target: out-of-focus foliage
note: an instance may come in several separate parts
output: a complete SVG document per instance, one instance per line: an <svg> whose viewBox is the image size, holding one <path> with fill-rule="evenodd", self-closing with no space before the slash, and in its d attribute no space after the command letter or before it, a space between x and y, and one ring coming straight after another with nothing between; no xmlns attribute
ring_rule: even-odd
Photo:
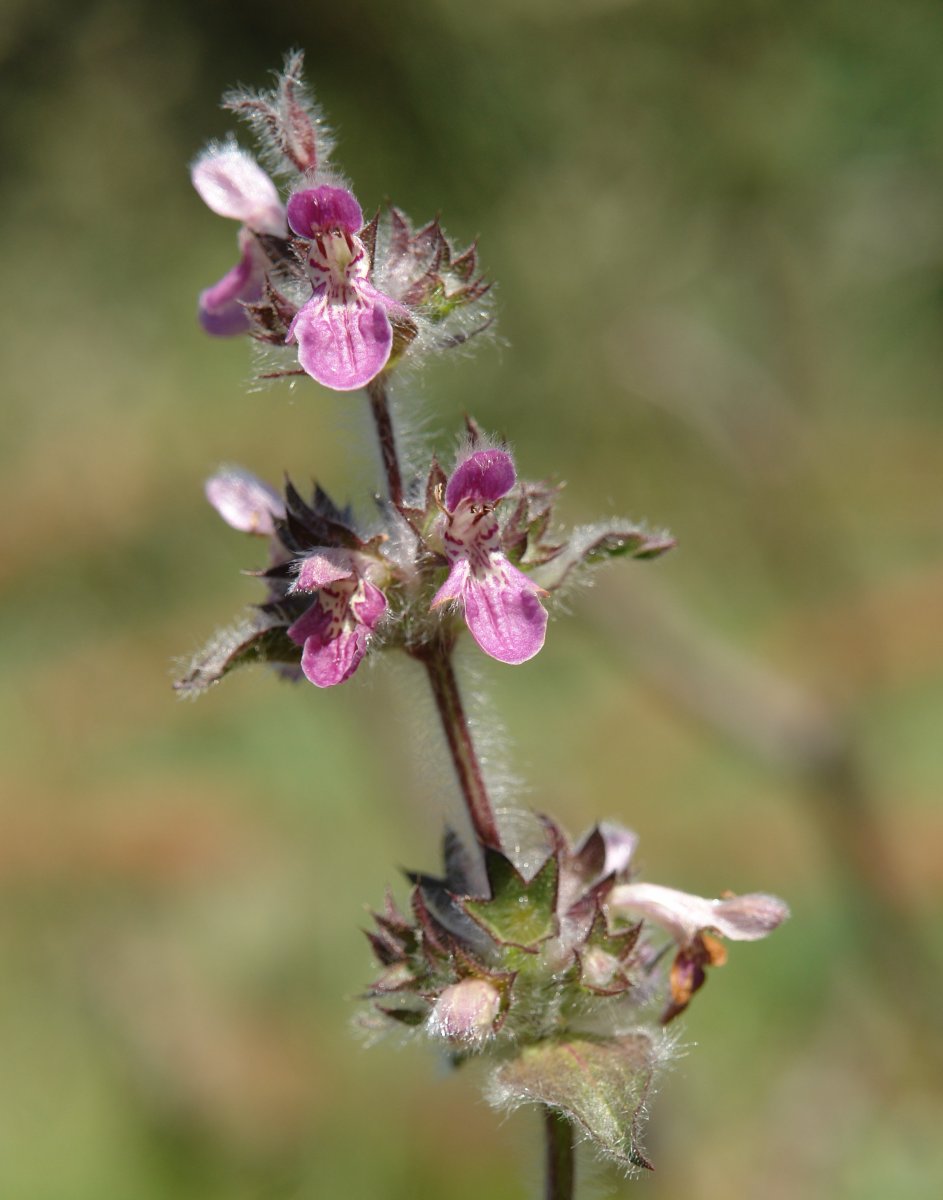
<svg viewBox="0 0 943 1200"><path fill-rule="evenodd" d="M168 665L254 596L252 551L202 502L201 481L221 462L241 461L268 479L317 473L333 495L372 486L373 464L361 456L364 405L311 384L246 394L246 345L206 341L194 323L195 294L233 261L233 231L192 194L185 166L206 138L230 127L216 100L235 81L259 85L290 45L307 48L309 74L340 135L339 155L368 211L387 195L419 222L437 213L461 244L481 233L483 266L497 279L502 343L434 367L422 381L423 407L446 458L464 410L511 439L523 474L564 476L569 523L626 511L672 529L681 549L573 596L538 660L516 670L479 664L492 704L506 715L535 803L574 828L610 815L643 833L647 873L700 893L769 889L792 902L791 925L715 974L683 1025L692 1048L655 1099L646 1148L659 1170L639 1185L652 1196L931 1200L943 1187L938 992L943 696L943 14L935 1L515 0L269 4L7 1L0 13L3 382L0 743L0 1195L26 1200L236 1200L257 1196L515 1197L532 1191L539 1137L526 1112L500 1124L462 1073L448 1077L413 1048L361 1050L346 1033L351 998L370 976L362 904L378 902L398 863L435 864L446 769L413 764L431 713L409 668L380 670L328 695L245 672L193 707L173 701Z"/></svg>

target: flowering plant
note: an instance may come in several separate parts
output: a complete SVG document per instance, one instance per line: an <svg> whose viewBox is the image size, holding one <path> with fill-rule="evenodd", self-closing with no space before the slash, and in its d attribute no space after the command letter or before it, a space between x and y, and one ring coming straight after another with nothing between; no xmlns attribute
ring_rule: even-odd
<svg viewBox="0 0 943 1200"><path fill-rule="evenodd" d="M782 900L760 893L709 900L637 879L635 833L607 821L572 840L551 817L497 812L466 713L452 652L466 629L483 653L505 664L524 664L540 651L560 592L607 560L656 558L675 544L669 535L630 521L608 521L564 531L555 522L556 485L520 479L511 451L468 419L450 472L430 452L424 461L403 460L398 433L407 406L394 409L392 388L401 362L451 350L492 325L489 286L479 274L476 247L455 251L437 221L417 229L392 205L366 222L359 201L330 163L331 138L301 79L301 55L292 54L271 91L230 94L225 105L250 122L273 174L286 181L284 200L268 172L233 141L209 146L192 166L193 185L213 212L239 221L239 263L199 298L203 328L215 336L247 335L282 356L269 377L306 376L337 392L365 391L374 421L387 485L367 518L335 503L318 485L306 498L289 481L283 495L241 468L224 468L207 482L206 497L229 526L268 542L268 564L256 572L266 594L238 626L221 631L188 665L176 684L182 694L198 695L244 662L268 662L286 677L327 689L348 681L370 657L405 653L426 671L468 821L466 835L446 830L442 873L414 872L405 913L389 891L368 936L379 967L359 1023L372 1033L403 1028L440 1044L455 1065L474 1055L489 1061L487 1097L500 1108L532 1103L543 1109L548 1141L548 1197L572 1197L574 1130L627 1169L649 1166L640 1142L641 1114L655 1074L672 1050L663 1028L682 1012L726 953L720 939L753 940L769 934L788 914Z"/></svg>

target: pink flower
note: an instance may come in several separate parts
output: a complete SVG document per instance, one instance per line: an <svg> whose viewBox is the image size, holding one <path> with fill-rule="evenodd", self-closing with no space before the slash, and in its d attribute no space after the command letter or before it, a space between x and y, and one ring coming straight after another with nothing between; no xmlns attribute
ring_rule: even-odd
<svg viewBox="0 0 943 1200"><path fill-rule="evenodd" d="M714 933L735 941L758 940L768 935L789 916L789 907L777 897L759 892L717 899L707 899L656 884L640 882L619 884L612 888L607 899L607 907L610 917L629 919L643 917L667 930L679 946L670 971L670 996L661 1018L665 1024L684 1011L693 996L706 982L706 969L710 966L722 966L726 960L726 950Z"/></svg>
<svg viewBox="0 0 943 1200"><path fill-rule="evenodd" d="M302 648L301 668L306 678L318 687L328 687L344 682L354 673L367 651L372 633L388 607L385 594L366 577L374 565L367 556L342 548L321 548L303 558L292 592L315 591L315 600L311 607L287 629L288 636Z"/></svg>
<svg viewBox="0 0 943 1200"><path fill-rule="evenodd" d="M533 657L543 645L548 615L537 599L544 591L510 563L502 547L500 525L494 514L495 504L512 489L517 479L511 454L494 449L474 452L455 469L446 486L443 540L446 555L452 565L449 575L432 600L433 607L448 601L458 601L463 605L465 621L475 641L491 657L510 664L519 664Z"/></svg>
<svg viewBox="0 0 943 1200"><path fill-rule="evenodd" d="M222 144L211 144L196 160L191 171L193 185L208 207L217 214L242 222L238 237L240 257L236 265L214 285L201 293L198 308L200 321L206 331L216 336L227 336L248 331L249 322L243 306L261 298L268 259L254 234L265 234L284 238L287 233L285 214L274 183L250 155L230 141Z"/></svg>
<svg viewBox="0 0 943 1200"><path fill-rule="evenodd" d="M310 242L305 264L313 287L312 296L295 315L285 341L297 342L300 366L317 381L337 391L355 390L365 385L382 370L390 356L394 336L387 310L402 307L376 289L369 279L370 261L362 240L356 235L363 227L363 215L355 197L342 187L323 186L294 193L288 201L287 215L291 230Z"/></svg>

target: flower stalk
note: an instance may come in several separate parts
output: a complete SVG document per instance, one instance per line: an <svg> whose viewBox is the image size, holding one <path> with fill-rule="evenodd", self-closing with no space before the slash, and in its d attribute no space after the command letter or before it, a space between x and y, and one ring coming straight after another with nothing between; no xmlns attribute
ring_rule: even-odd
<svg viewBox="0 0 943 1200"><path fill-rule="evenodd" d="M397 450L387 390L382 376L377 376L366 387L377 436L381 458L391 503L398 508L402 506L404 498L402 476Z"/></svg>
<svg viewBox="0 0 943 1200"><path fill-rule="evenodd" d="M545 1200L572 1200L574 1195L575 1175L574 1132L570 1120L555 1109L545 1107L544 1117L546 1179Z"/></svg>
<svg viewBox="0 0 943 1200"><path fill-rule="evenodd" d="M452 645L440 640L414 654L425 667L462 796L478 841L482 846L496 850L501 850L500 834L465 712L452 660Z"/></svg>

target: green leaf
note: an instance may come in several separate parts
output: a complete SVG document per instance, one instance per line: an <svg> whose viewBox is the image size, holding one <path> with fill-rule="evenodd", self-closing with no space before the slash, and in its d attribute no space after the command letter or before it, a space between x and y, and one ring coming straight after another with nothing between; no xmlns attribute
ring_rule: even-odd
<svg viewBox="0 0 943 1200"><path fill-rule="evenodd" d="M218 631L206 646L194 656L183 675L174 684L174 689L184 696L195 696L207 690L232 670L246 663L269 662L297 665L300 659L300 649L287 635L285 617L256 610L244 621L232 627Z"/></svg>
<svg viewBox="0 0 943 1200"><path fill-rule="evenodd" d="M557 932L556 907L558 865L556 856L552 854L531 881L526 881L505 856L495 851L487 851L486 863L491 890L491 899L464 899L463 908L499 944L516 946L526 950L536 950L539 945Z"/></svg>
<svg viewBox="0 0 943 1200"><path fill-rule="evenodd" d="M574 1037L566 1040L546 1041L524 1048L517 1056L498 1067L491 1078L488 1100L497 1107L512 1107L528 1103L542 1104L568 1115L604 1155L623 1165L653 1169L640 1147L639 1135L643 1109L650 1088L657 1056L653 1037L643 1030L611 1038Z"/></svg>
<svg viewBox="0 0 943 1200"><path fill-rule="evenodd" d="M642 559L655 558L675 546L675 541L667 531L652 531L642 525L624 521L613 521L575 528L559 553L543 567L533 573L534 580L549 591L558 589L574 571L587 568L612 558L623 556Z"/></svg>

